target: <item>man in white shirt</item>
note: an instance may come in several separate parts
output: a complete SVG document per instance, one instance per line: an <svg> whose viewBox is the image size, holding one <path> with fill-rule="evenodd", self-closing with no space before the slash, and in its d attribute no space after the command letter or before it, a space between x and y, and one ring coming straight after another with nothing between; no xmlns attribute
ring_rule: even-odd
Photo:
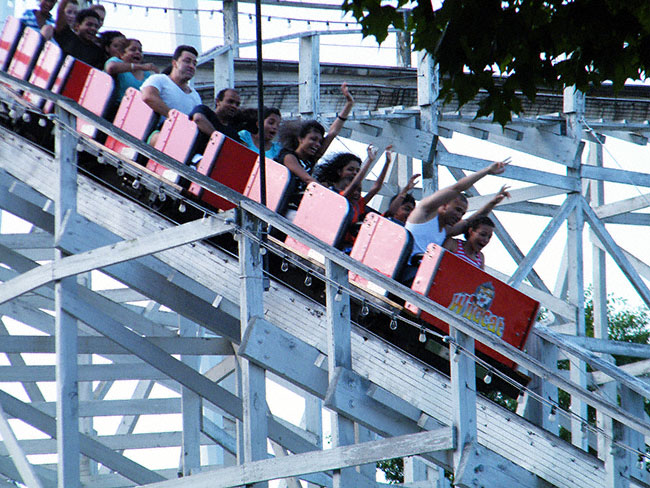
<svg viewBox="0 0 650 488"><path fill-rule="evenodd" d="M182 45L177 47L173 55L171 72L168 74L155 74L149 77L143 84L141 88L143 99L153 110L164 118L168 116L170 110L175 109L187 115L197 106L201 104L201 98L194 88L189 85L189 81L193 78L196 70L198 52L192 46ZM149 141L154 146L157 134Z"/></svg>

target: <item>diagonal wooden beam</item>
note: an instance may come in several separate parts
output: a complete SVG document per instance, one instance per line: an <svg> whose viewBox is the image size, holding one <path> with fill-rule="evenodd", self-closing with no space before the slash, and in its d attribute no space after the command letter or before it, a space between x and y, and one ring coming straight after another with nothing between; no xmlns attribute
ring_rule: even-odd
<svg viewBox="0 0 650 488"><path fill-rule="evenodd" d="M538 258L551 240L559 228L576 206L578 202L578 195L573 194L568 196L554 217L553 217L526 256L519 265L517 269L508 282L510 286L517 288L522 281L528 276Z"/></svg>
<svg viewBox="0 0 650 488"><path fill-rule="evenodd" d="M27 292L54 281L79 274L152 254L227 232L233 229L233 224L216 217L205 217L203 219L163 230L156 234L121 242L64 258L59 261L45 264L36 269L26 272L4 284L0 290L0 304L4 303Z"/></svg>
<svg viewBox="0 0 650 488"><path fill-rule="evenodd" d="M327 450L251 462L240 465L169 481L153 484L150 488L226 488L253 485L255 483L325 471L346 468L383 460L455 448L455 433L451 427L444 427L439 429L331 449Z"/></svg>
<svg viewBox="0 0 650 488"><path fill-rule="evenodd" d="M582 199L581 203L584 215L592 230L604 246L606 250L614 260L624 274L628 279L639 295L644 301L646 306L650 306L650 291L643 280L628 259L621 248L618 246L603 224L597 216L586 200Z"/></svg>
<svg viewBox="0 0 650 488"><path fill-rule="evenodd" d="M162 476L119 454L88 436L80 434L80 450L82 454L106 466L138 484L154 483L164 480ZM8 415L18 418L51 437L55 438L57 431L56 420L48 415L0 390L0 402Z"/></svg>
<svg viewBox="0 0 650 488"><path fill-rule="evenodd" d="M0 433L4 444L7 448L18 470L23 481L28 488L42 488L42 484L36 473L19 444L17 439L9 423L6 415L0 402Z"/></svg>

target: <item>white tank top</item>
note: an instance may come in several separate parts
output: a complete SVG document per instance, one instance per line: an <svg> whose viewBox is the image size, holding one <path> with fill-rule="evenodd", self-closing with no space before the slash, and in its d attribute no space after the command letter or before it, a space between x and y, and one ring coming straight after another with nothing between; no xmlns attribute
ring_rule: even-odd
<svg viewBox="0 0 650 488"><path fill-rule="evenodd" d="M407 222L405 226L407 230L409 230L413 238L413 248L412 255L425 253L428 245L432 243L439 245L443 244L446 238L446 229L440 230L438 219L437 215L432 219L423 223L413 223Z"/></svg>

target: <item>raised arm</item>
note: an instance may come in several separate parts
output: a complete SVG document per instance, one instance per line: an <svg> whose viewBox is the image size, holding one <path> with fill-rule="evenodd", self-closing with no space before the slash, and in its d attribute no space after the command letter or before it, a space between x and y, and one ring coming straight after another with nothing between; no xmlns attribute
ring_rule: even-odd
<svg viewBox="0 0 650 488"><path fill-rule="evenodd" d="M414 188L418 178L420 177L420 174L413 174L407 183L398 193L392 201L387 211L386 210L386 215L393 216L397 211L402 204L408 192Z"/></svg>
<svg viewBox="0 0 650 488"><path fill-rule="evenodd" d="M131 63L112 61L106 64L105 71L112 76L128 72L143 71L147 71L158 72L157 66L152 63Z"/></svg>
<svg viewBox="0 0 650 488"><path fill-rule="evenodd" d="M342 93L346 100L346 103L343 109L338 113L336 118L328 130L321 147L317 156L320 158L326 151L329 146L338 135L340 132L354 104L354 99L350 93L346 82L344 82L341 87Z"/></svg>
<svg viewBox="0 0 650 488"><path fill-rule="evenodd" d="M192 116L192 120L196 123L199 130L205 134L210 135L216 130L212 123L208 119L207 117L200 113L196 113Z"/></svg>
<svg viewBox="0 0 650 488"><path fill-rule="evenodd" d="M368 202L377 194L383 185L387 172L392 160L392 145L389 145L386 149L386 156L384 165L377 179L370 190L365 196L365 200Z"/></svg>
<svg viewBox="0 0 650 488"><path fill-rule="evenodd" d="M448 235L452 236L462 234L466 231L470 220L481 215L488 215L494 208L498 204L505 198L511 197L508 191L509 186L503 185L498 193L486 204L473 214L470 218L461 220L448 230Z"/></svg>
<svg viewBox="0 0 650 488"><path fill-rule="evenodd" d="M368 171L370 164L376 159L377 155L377 150L373 145L369 145L367 149L367 157L362 164L359 171L341 194L347 198L351 194L356 186L361 184L365 177Z"/></svg>
<svg viewBox="0 0 650 488"><path fill-rule="evenodd" d="M495 162L484 168L459 180L451 186L441 189L429 196L421 200L409 217L408 222L413 223L423 223L432 219L436 214L439 207L449 202L455 198L463 191L467 190L479 180L485 176L490 174L495 175L503 173L510 161L510 157L500 162Z"/></svg>

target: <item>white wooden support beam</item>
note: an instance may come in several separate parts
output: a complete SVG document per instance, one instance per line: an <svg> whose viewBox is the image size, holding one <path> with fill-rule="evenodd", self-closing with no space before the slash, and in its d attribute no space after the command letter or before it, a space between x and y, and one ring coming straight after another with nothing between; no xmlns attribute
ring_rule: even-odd
<svg viewBox="0 0 650 488"><path fill-rule="evenodd" d="M181 403L182 425L181 468L184 476L188 476L199 472L201 468L200 449L200 425L202 413L202 406L200 397L195 393L185 387L181 387ZM181 337L197 337L199 334L199 328L197 324L193 323L179 315L179 333ZM181 361L194 370L198 371L200 360L197 356L193 356L181 355Z"/></svg>
<svg viewBox="0 0 650 488"><path fill-rule="evenodd" d="M316 118L320 111L320 36L317 34L300 36L299 45L299 112L305 118Z"/></svg>
<svg viewBox="0 0 650 488"><path fill-rule="evenodd" d="M639 418L648 418L645 409L645 398L624 385L619 390L621 403L622 408L628 411ZM647 483L648 478L645 459L639 465L637 453L625 451L624 457L619 465L622 471L627 469L631 477L638 479L643 480ZM622 443L635 449L638 452L646 452L646 446L645 437L640 433L630 428L624 427Z"/></svg>
<svg viewBox="0 0 650 488"><path fill-rule="evenodd" d="M612 183L619 183L628 185L632 185L640 187L650 187L650 177L647 173L635 172L626 170L611 168L604 168L586 165L582 165L580 172L580 176L585 179L604 181Z"/></svg>
<svg viewBox="0 0 650 488"><path fill-rule="evenodd" d="M224 46L230 46L231 57L239 57L239 45L238 10L238 0L225 0L222 5L223 11L223 22L224 42ZM215 97L219 86L215 84ZM234 87L234 84L223 86L226 87Z"/></svg>
<svg viewBox="0 0 650 488"><path fill-rule="evenodd" d="M646 344L640 344L616 341L612 340L587 337L579 337L561 334L562 339L575 344L589 351L597 353L603 353L609 355L622 355L640 358L650 359L650 345Z"/></svg>
<svg viewBox="0 0 650 488"><path fill-rule="evenodd" d="M516 289L522 281L526 278L532 269L534 264L553 237L559 228L569 215L575 208L578 203L577 195L569 195L556 214L546 227L533 246L526 255L519 265L517 269L507 283Z"/></svg>
<svg viewBox="0 0 650 488"><path fill-rule="evenodd" d="M474 339L450 326L450 334L452 341L450 348L450 375L452 391L451 398L453 405L452 409L453 415L453 425L456 430L458 437L457 447L454 453L454 474L460 467L465 446L475 443L477 439L476 408L476 373L474 356Z"/></svg>
<svg viewBox="0 0 650 488"><path fill-rule="evenodd" d="M348 270L334 263L330 260L326 260L325 264L326 278L326 303L327 325L328 363L328 377L331 384L338 368L351 370L352 366L351 332L350 313L350 296L342 288L348 284ZM331 421L332 445L338 447L355 444L354 422L338 414L334 414ZM351 469L333 472L333 488L343 488L351 485Z"/></svg>
<svg viewBox="0 0 650 488"><path fill-rule="evenodd" d="M8 450L16 467L18 470L23 481L28 488L42 488L43 486L33 467L29 462L19 443L15 434L0 403L0 434L3 443Z"/></svg>
<svg viewBox="0 0 650 488"><path fill-rule="evenodd" d="M58 280L95 269L102 268L166 250L229 231L233 226L216 217L204 217L203 219L160 231L157 235L151 235L122 242L58 260L53 263L44 264L37 269L27 272L5 284L0 294L0 304L52 281Z"/></svg>
<svg viewBox="0 0 650 488"><path fill-rule="evenodd" d="M576 178L522 167L511 164L508 167L506 177L510 179L541 185L550 186L570 192L573 191L580 191L581 187L579 182ZM441 150L439 145L438 164L465 170L477 171L489 165L492 161L447 152Z"/></svg>
<svg viewBox="0 0 650 488"><path fill-rule="evenodd" d="M261 221L242 211L239 216L242 231L239 235L239 258L241 282L240 293L240 308L241 332L243 337L251 320L264 316L264 289L263 260L260 251ZM267 441L268 433L265 373L264 369L243 358L240 362L241 372L241 382L243 445L244 452L240 454L240 461L246 464L255 461L265 459L267 455ZM261 482L253 485L258 488L264 488L269 485L265 482Z"/></svg>
<svg viewBox="0 0 650 488"><path fill-rule="evenodd" d="M65 311L67 302L74 300L76 285L75 280L65 276L55 277L46 277L47 282L55 280L56 377L57 406L56 429L58 460L58 483L60 488L78 486L80 482L80 442L78 408L77 331L76 320ZM55 130L55 149L58 166L58 197L55 201L55 244L59 241L66 228L66 220L77 212L77 158L76 145L77 137L72 134L72 128L76 126L76 118L57 106L56 113L58 120ZM17 280L22 283L24 274L3 285L2 289L12 295L21 287L13 287ZM65 258L61 250L57 249L53 266L59 266Z"/></svg>
<svg viewBox="0 0 650 488"><path fill-rule="evenodd" d="M636 463L637 455L630 452L626 447L640 448L642 452L645 452L645 444L641 438L641 446L630 444L630 435L633 433L622 424L605 416L602 420L604 430L608 437L603 440L604 451L600 457L604 458L605 471L606 475L605 482L607 488L629 488L631 485L632 466ZM623 397L627 393L628 406L632 395L640 397L629 390L622 390L626 387L621 387L620 392L624 395L620 398L623 402ZM612 388L615 395L618 388Z"/></svg>
<svg viewBox="0 0 650 488"><path fill-rule="evenodd" d="M552 485L539 478L525 469L511 463L497 454L473 442L465 446L462 452L461 461L454 477L454 486L461 488L492 487L543 488L552 488Z"/></svg>
<svg viewBox="0 0 650 488"><path fill-rule="evenodd" d="M152 483L164 480L162 476L117 453L90 437L80 434L80 447L81 453L119 473L126 478L138 484ZM20 401L7 393L0 391L0 402L7 414L20 419L49 436L56 437L57 433L57 421L28 404Z"/></svg>
<svg viewBox="0 0 650 488"><path fill-rule="evenodd" d="M444 427L436 430L364 443L358 445L338 447L326 450L254 462L246 465L222 469L216 472L203 473L193 477L153 484L150 488L226 488L253 485L260 482L318 472L346 468L377 461L418 454L453 449L455 444L451 427Z"/></svg>
<svg viewBox="0 0 650 488"><path fill-rule="evenodd" d="M437 101L439 92L439 74L438 67L432 55L420 50L417 55L417 81L418 105L420 109L420 129L430 133L431 140L430 151L427 157L422 157L422 178L423 196L430 195L438 189L438 177L437 166L440 162L437 157L438 135L438 105Z"/></svg>
<svg viewBox="0 0 650 488"><path fill-rule="evenodd" d="M166 16L169 20L171 32L174 37L174 46L185 45L196 45L197 41L201 39L200 24L195 18L195 12L198 12L198 0L172 0L172 6L177 10ZM200 41L197 47L200 52Z"/></svg>
<svg viewBox="0 0 650 488"><path fill-rule="evenodd" d="M464 122L458 121L443 121L441 126L448 130L486 140L493 143L555 162L564 163L573 159L575 152L575 144L563 136L554 133L542 127L530 127L516 126L503 128L498 124L476 120L471 122L471 126Z"/></svg>
<svg viewBox="0 0 650 488"><path fill-rule="evenodd" d="M605 227L595 214L587 202L583 201L582 204L583 213L591 229L628 279L639 295L643 299L647 306L650 306L650 291L642 279L632 265L621 248L616 243Z"/></svg>
<svg viewBox="0 0 650 488"><path fill-rule="evenodd" d="M226 88L235 88L234 53L237 48L227 50L221 54L215 55L213 69L214 95L215 100L219 91ZM236 4L238 0L229 0L224 3L224 10L227 4Z"/></svg>
<svg viewBox="0 0 650 488"><path fill-rule="evenodd" d="M201 431L212 440L233 455L237 455L237 443L236 439L204 416L203 415L201 425Z"/></svg>

